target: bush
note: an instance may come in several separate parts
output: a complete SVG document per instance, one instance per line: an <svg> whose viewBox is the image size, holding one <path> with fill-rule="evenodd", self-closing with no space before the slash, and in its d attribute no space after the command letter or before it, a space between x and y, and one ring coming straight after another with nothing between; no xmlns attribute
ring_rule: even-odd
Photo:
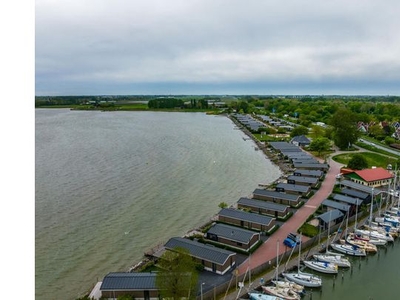
<svg viewBox="0 0 400 300"><path fill-rule="evenodd" d="M317 236L319 232L318 233L318 228L310 224L306 223L302 225L298 230L299 233L302 232L302 234L306 236L311 238Z"/></svg>

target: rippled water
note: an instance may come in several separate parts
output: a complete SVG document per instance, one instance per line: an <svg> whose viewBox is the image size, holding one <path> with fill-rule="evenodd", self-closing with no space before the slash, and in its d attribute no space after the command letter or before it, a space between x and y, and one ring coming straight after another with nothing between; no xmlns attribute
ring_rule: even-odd
<svg viewBox="0 0 400 300"><path fill-rule="evenodd" d="M219 211L218 204L224 202L230 204L251 193L259 182L271 182L280 176L279 169L270 163L260 151L255 151L253 141L244 141L242 132L234 129L233 123L227 117L211 116L200 113L124 112L72 111L65 109L36 109L36 143L35 270L36 299L74 299L88 291L99 280L109 272L126 270L141 259L145 251L173 236L179 236L209 220L211 216Z"/></svg>

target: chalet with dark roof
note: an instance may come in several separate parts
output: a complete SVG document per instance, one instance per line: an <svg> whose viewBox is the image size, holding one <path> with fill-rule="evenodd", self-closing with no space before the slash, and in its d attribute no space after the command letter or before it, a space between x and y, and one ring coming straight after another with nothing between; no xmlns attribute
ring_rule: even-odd
<svg viewBox="0 0 400 300"><path fill-rule="evenodd" d="M294 144L295 146L304 147L302 146L307 146L312 142L304 135L299 135L301 136L297 136L293 137L290 143Z"/></svg>
<svg viewBox="0 0 400 300"><path fill-rule="evenodd" d="M349 205L350 207L349 212L349 216L351 216L355 215L356 211L360 211L360 208L363 203L363 200L349 196L348 196L341 194L336 194L333 196L333 200L340 203Z"/></svg>
<svg viewBox="0 0 400 300"><path fill-rule="evenodd" d="M319 179L325 174L320 170L309 170L297 169L293 172L293 176L311 177L314 177Z"/></svg>
<svg viewBox="0 0 400 300"><path fill-rule="evenodd" d="M218 248L214 246L206 245L189 239L178 237L173 237L163 246L170 251L174 251L175 248L180 247L186 249L195 260L203 266L205 270L213 272L222 275L229 271L236 263L236 253L234 252Z"/></svg>
<svg viewBox="0 0 400 300"><path fill-rule="evenodd" d="M307 195L311 190L310 186L306 186L302 185L285 183L278 183L276 186L276 191L279 192L283 192L289 194L300 195L304 197L308 196Z"/></svg>
<svg viewBox="0 0 400 300"><path fill-rule="evenodd" d="M318 183L319 182L318 178L314 177L306 177L290 175L287 179L287 183L289 184L302 185L306 186L315 187Z"/></svg>
<svg viewBox="0 0 400 300"><path fill-rule="evenodd" d="M293 164L294 168L298 169L311 170L317 170L324 171L324 172L328 170L329 168L330 167L326 164L322 163L310 163L312 164L306 163L301 163L293 162Z"/></svg>
<svg viewBox="0 0 400 300"><path fill-rule="evenodd" d="M298 147L294 145L287 142L271 142L269 143L272 148L279 152L302 152L302 150Z"/></svg>
<svg viewBox="0 0 400 300"><path fill-rule="evenodd" d="M260 240L260 233L237 227L229 225L224 224L216 223L209 229L205 235L206 239L225 245L242 250L249 252L253 247L255 247Z"/></svg>
<svg viewBox="0 0 400 300"><path fill-rule="evenodd" d="M341 194L354 198L361 200L363 204L367 204L371 202L371 195L367 193L351 189L346 188L341 190Z"/></svg>
<svg viewBox="0 0 400 300"><path fill-rule="evenodd" d="M292 194L281 192L269 190L261 189L257 189L253 191L253 199L263 200L281 204L293 206L297 206L301 200L301 199L300 195L296 194Z"/></svg>
<svg viewBox="0 0 400 300"><path fill-rule="evenodd" d="M348 214L346 213L350 212L351 206L347 204L331 200L327 199L325 199L321 204L324 209L325 207L326 211L328 211L334 209L340 210L343 214Z"/></svg>
<svg viewBox="0 0 400 300"><path fill-rule="evenodd" d="M373 192L374 196L378 195L377 194L381 192L382 191L378 189L374 189L371 187L354 182L355 181L347 180L346 179L339 182L340 187L344 187L349 189L363 192L372 195Z"/></svg>
<svg viewBox="0 0 400 300"><path fill-rule="evenodd" d="M158 290L156 286L156 273L141 273L119 272L114 272L108 274L104 277L100 287L101 294L102 298L108 299L106 298L117 299L119 296L126 295L134 296L133 297L138 300L159 300L159 294Z"/></svg>
<svg viewBox="0 0 400 300"><path fill-rule="evenodd" d="M275 203L268 201L259 200L246 198L240 198L238 202L237 201L238 208L243 209L247 209L253 212L274 217L277 218L285 218L289 213L289 207L285 205Z"/></svg>
<svg viewBox="0 0 400 300"><path fill-rule="evenodd" d="M245 228L252 230L255 230L263 232L267 232L274 228L275 224L275 218L269 216L259 215L261 214L247 212L231 208L223 208L218 214L218 221Z"/></svg>
<svg viewBox="0 0 400 300"><path fill-rule="evenodd" d="M317 216L320 222L320 226L325 230L328 229L329 226L331 226L341 223L345 215L339 210L335 209L334 209Z"/></svg>

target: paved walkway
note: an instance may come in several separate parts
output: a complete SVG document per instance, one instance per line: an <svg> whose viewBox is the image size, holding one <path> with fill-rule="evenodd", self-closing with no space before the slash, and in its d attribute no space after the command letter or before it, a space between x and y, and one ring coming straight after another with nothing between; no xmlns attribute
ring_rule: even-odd
<svg viewBox="0 0 400 300"><path fill-rule="evenodd" d="M279 255L286 251L284 246L283 248L283 241L290 232L297 232L297 230L307 219L311 215L315 212L325 198L326 198L331 194L336 180L336 175L340 173L340 169L342 165L330 159L328 160L330 167L320 188L301 208L296 211L294 215L279 228L255 253L238 267L239 275L245 274L248 269L252 270L268 261L271 261L276 258L277 250L277 241L279 241L282 246L280 247ZM308 238L303 237L303 241ZM338 153L334 153L336 156Z"/></svg>

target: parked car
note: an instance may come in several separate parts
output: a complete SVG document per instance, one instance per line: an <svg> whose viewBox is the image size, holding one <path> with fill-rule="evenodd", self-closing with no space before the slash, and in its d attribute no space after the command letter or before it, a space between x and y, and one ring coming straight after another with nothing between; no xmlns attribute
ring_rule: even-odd
<svg viewBox="0 0 400 300"><path fill-rule="evenodd" d="M285 238L285 240L283 242L284 245L290 248L292 248L296 247L297 243L291 239L289 238Z"/></svg>

